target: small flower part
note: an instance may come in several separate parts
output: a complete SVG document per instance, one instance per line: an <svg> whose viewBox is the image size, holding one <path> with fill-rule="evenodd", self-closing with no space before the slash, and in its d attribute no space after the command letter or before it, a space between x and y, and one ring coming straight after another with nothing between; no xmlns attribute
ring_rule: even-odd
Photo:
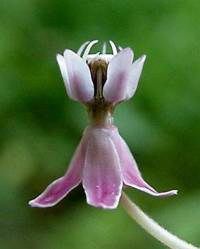
<svg viewBox="0 0 200 249"><path fill-rule="evenodd" d="M123 181L125 185L133 187L154 196L168 196L172 195L177 194L177 190L166 191L168 192L162 192L160 193L158 192L146 182L144 180L142 177L135 160L132 155L127 145L123 139L119 134L118 132L114 132L116 133L112 133L112 138L114 145L115 143L116 148L120 161L120 163L122 171L122 175Z"/></svg>
<svg viewBox="0 0 200 249"><path fill-rule="evenodd" d="M132 64L133 57L133 53L131 49L127 48L118 53L110 62L108 66L107 81L105 82L104 91L104 96L107 101L116 103L121 101L130 99L134 94L137 88L137 85L142 71L143 65L145 61L146 56L145 55L141 57Z"/></svg>
<svg viewBox="0 0 200 249"><path fill-rule="evenodd" d="M94 92L94 88L91 77L89 69L84 60L71 50L65 50L64 55L64 57L60 55L57 55L57 59L65 84L67 92L70 98L84 103L89 101L93 98Z"/></svg>
<svg viewBox="0 0 200 249"><path fill-rule="evenodd" d="M116 129L114 127L109 129L95 128L88 128L88 141L86 154L85 159L85 164L83 170L83 186L85 190L86 195L88 204L92 205L96 207L109 208L113 208L117 207L121 195L122 185L122 177L120 163L118 154L114 144L110 135L110 133L115 132Z"/></svg>
<svg viewBox="0 0 200 249"><path fill-rule="evenodd" d="M68 169L65 175L54 181L48 186L44 192L35 199L29 202L30 205L34 207L50 207L55 205L62 199L74 188L80 184L81 180L82 170L84 164L85 152L85 148L84 139L83 137L76 151Z"/></svg>
<svg viewBox="0 0 200 249"><path fill-rule="evenodd" d="M43 193L28 203L34 207L50 207L55 205L69 193L74 188L82 182L88 204L97 207L112 209L117 207L120 198L123 185L130 186L154 196L168 196L176 194L176 190L159 193L143 179L135 161L128 147L125 142L119 134L118 129L113 124L112 114L117 103L127 100L134 95L138 83L145 59L145 55L133 62L133 51L129 48L122 49L120 46L118 51L114 43L110 41L113 54L106 54L106 44L103 45L102 53L93 54L89 54L91 47L98 42L96 41L84 43L77 52L77 54L70 50L65 50L64 57L58 54L57 59L66 88L69 97L86 105L87 107L90 120L90 125L86 128L79 146L65 175L51 183Z"/></svg>

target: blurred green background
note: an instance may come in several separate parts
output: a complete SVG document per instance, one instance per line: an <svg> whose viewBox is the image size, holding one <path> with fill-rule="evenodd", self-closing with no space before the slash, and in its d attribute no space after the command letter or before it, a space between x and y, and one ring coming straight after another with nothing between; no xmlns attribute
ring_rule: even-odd
<svg viewBox="0 0 200 249"><path fill-rule="evenodd" d="M0 203L0 249L67 249L98 249L102 248L117 249L141 249L145 248L152 249L165 248L160 243L150 237L134 222L129 218L121 207L113 211L96 209L87 205L82 187L73 190L70 195L55 207L47 209L33 209L28 206L28 201L39 194L51 181L64 173L81 136L83 130L87 123L87 116L84 109L81 105L70 100L66 95L63 82L55 58L56 53L61 52L66 48L76 49L86 40L98 39L103 42L111 39L123 47L129 46L134 49L136 57L147 53L147 59L137 92L132 100L119 106L115 114L115 123L119 126L121 133L134 153L145 179L159 190L179 189L179 196L163 199L159 199L132 189L127 189L127 193L148 213L172 232L200 246L200 158L199 154L200 142L200 104L200 1L196 0L162 0L125 0L121 1L107 0L102 1L52 0L31 0L27 1L11 0L1 0L0 5Z"/></svg>

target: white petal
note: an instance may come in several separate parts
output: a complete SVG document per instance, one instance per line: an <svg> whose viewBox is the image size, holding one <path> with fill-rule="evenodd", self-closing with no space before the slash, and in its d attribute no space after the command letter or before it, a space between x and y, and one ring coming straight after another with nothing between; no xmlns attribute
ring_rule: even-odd
<svg viewBox="0 0 200 249"><path fill-rule="evenodd" d="M132 64L133 55L131 50L128 48L122 50L115 56L113 58L110 62L108 66L107 79L106 84L105 82L103 93L106 100L113 103L117 103L121 101L130 99L134 94L137 88L137 87L142 70L146 57L145 55L144 55L138 59Z"/></svg>
<svg viewBox="0 0 200 249"><path fill-rule="evenodd" d="M66 66L64 57L62 55L58 54L56 58L60 68L61 74L63 78L65 85L68 96L71 96L71 92L69 82L68 74Z"/></svg>
<svg viewBox="0 0 200 249"><path fill-rule="evenodd" d="M107 79L104 86L103 93L104 96L107 101L115 103L119 102L125 99L126 96L127 86L129 82L129 73L131 68L133 57L133 53L131 49L130 48L126 48L126 49L121 50L117 55L112 58L108 66L107 75Z"/></svg>
<svg viewBox="0 0 200 249"><path fill-rule="evenodd" d="M143 67L146 57L147 56L143 55L132 64L130 71L129 78L127 86L126 95L125 99L130 99L134 94L137 88L140 77Z"/></svg>
<svg viewBox="0 0 200 249"><path fill-rule="evenodd" d="M65 50L64 54L64 58L58 54L57 58L60 68L65 84L67 92L70 98L84 103L89 101L93 98L94 94L94 88L89 68L83 59L71 50Z"/></svg>

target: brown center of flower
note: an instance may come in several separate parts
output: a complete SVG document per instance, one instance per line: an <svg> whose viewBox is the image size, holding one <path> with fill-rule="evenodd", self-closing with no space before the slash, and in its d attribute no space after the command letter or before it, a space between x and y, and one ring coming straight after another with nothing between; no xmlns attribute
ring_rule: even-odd
<svg viewBox="0 0 200 249"><path fill-rule="evenodd" d="M107 70L108 64L105 60L101 59L97 59L90 62L88 65L90 69L92 79L94 86L94 98L88 105L88 112L91 119L93 123L98 124L107 123L111 123L111 115L113 111L113 106L112 104L105 101L103 94L103 87L106 81L107 77Z"/></svg>
<svg viewBox="0 0 200 249"><path fill-rule="evenodd" d="M103 87L106 81L107 77L107 68L108 64L104 60L100 59L92 61L88 64L88 65L90 69L92 79L94 86L94 98L98 99L102 99L103 97Z"/></svg>

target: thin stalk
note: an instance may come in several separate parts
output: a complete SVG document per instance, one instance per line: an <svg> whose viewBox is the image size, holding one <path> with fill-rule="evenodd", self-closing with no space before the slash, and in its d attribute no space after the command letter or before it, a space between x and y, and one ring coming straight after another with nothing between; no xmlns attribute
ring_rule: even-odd
<svg viewBox="0 0 200 249"><path fill-rule="evenodd" d="M147 215L133 202L127 196L123 191L121 199L121 203L123 207L130 216L145 230L155 238L167 246L172 249L200 249L199 247L196 247L179 238L172 234L162 227L151 218Z"/></svg>

